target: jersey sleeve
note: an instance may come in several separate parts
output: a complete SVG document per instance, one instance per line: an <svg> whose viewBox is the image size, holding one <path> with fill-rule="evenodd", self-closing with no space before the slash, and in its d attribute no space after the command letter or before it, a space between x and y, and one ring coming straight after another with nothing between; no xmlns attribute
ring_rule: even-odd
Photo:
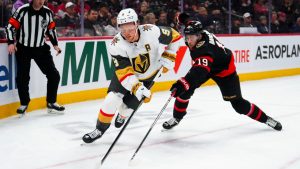
<svg viewBox="0 0 300 169"><path fill-rule="evenodd" d="M186 73L185 80L191 85L189 86L194 87L196 88L203 84L208 78L207 79L209 72L210 74L212 64L214 60L213 59L209 54L207 54L199 52L199 53L194 54L197 55L193 60L193 64L191 68L187 74Z"/></svg>
<svg viewBox="0 0 300 169"><path fill-rule="evenodd" d="M47 29L47 34L53 46L59 45L58 44L58 42L56 29L56 25L53 19L53 12L49 10L50 12L47 13L47 14L49 18L49 23Z"/></svg>
<svg viewBox="0 0 300 169"><path fill-rule="evenodd" d="M175 61L176 57L176 53L178 49L180 46L180 41L182 38L182 37L179 32L178 33L175 29L168 27L159 27L160 33L159 39L159 43L166 45L167 45L167 47L165 51L163 52L162 57L164 57L172 61Z"/></svg>
<svg viewBox="0 0 300 169"><path fill-rule="evenodd" d="M19 8L18 8L10 18L8 22L8 24L6 28L6 33L7 39L8 44L13 44L14 42L14 34L15 30L16 30L20 29L21 25L21 18L24 6L23 6Z"/></svg>
<svg viewBox="0 0 300 169"><path fill-rule="evenodd" d="M116 37L115 37L112 42L109 46L109 51L113 61L115 68L115 72L118 79L123 87L128 90L131 91L133 86L137 83L139 82L139 81L135 74L134 70L130 61L128 57L126 57L126 52L117 45L115 44L114 43Z"/></svg>

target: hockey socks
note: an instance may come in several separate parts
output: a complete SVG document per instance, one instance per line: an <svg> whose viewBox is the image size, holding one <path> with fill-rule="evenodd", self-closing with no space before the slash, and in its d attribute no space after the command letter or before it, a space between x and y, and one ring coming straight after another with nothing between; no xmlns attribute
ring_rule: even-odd
<svg viewBox="0 0 300 169"><path fill-rule="evenodd" d="M251 107L250 111L246 114L246 115L253 119L266 124L276 130L280 131L282 130L282 126L281 123L268 116L258 107L254 104L252 102Z"/></svg>
<svg viewBox="0 0 300 169"><path fill-rule="evenodd" d="M239 99L231 101L232 106L235 110L237 113L246 115L251 118L260 122L265 123L267 120L267 115L258 107L254 104L253 104L246 100L242 98Z"/></svg>
<svg viewBox="0 0 300 169"><path fill-rule="evenodd" d="M182 119L186 114L186 110L188 106L189 102L189 100L184 100L178 97L177 97L175 101L173 112L173 117L177 119Z"/></svg>
<svg viewBox="0 0 300 169"><path fill-rule="evenodd" d="M249 112L246 115L253 119L258 121L264 123L266 122L268 117L260 108L255 105L256 104L251 103L251 107Z"/></svg>
<svg viewBox="0 0 300 169"><path fill-rule="evenodd" d="M82 140L86 143L91 143L100 138L109 127L111 123L112 117L113 119L114 114L109 114L105 113L101 108L100 110L96 126L96 129L93 131L84 135L82 138Z"/></svg>
<svg viewBox="0 0 300 169"><path fill-rule="evenodd" d="M237 112L240 114L243 114L255 120L268 125L274 129L279 131L283 128L282 127L281 123L266 115L259 107L254 104L249 102L246 100L242 98L232 101L231 102L232 106L235 110Z"/></svg>
<svg viewBox="0 0 300 169"><path fill-rule="evenodd" d="M175 101L173 112L173 118L172 118L169 120L163 123L163 125L162 125L164 129L170 129L178 125L181 120L186 114L186 110L188 106L189 102L189 100L184 100L178 97L177 97Z"/></svg>

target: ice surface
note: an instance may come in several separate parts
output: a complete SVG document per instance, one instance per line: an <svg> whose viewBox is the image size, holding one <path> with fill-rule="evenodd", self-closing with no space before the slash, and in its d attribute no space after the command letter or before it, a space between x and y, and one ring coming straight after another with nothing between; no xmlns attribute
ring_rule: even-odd
<svg viewBox="0 0 300 169"><path fill-rule="evenodd" d="M276 131L267 126L235 113L229 102L223 102L218 86L202 87L196 91L190 102L187 115L175 129L169 131L161 132L161 124L172 116L172 109L174 101L173 99L168 107L150 134L133 161L129 165L129 160L169 96L170 92L159 92L154 94L151 102L142 106L138 111L101 168L114 169L121 169L125 168L134 169L180 169L184 168L193 169L300 169L300 136L299 132L300 126L300 75L288 77L246 82L242 83L242 91L244 98L256 104L268 114L281 122L284 128L281 132ZM0 144L0 169L94 169L99 163L120 130L112 125L102 138L91 144L81 146L81 138L85 133L93 130L102 100L95 100L86 102L66 105L66 115L48 115L45 109L33 112L20 119L15 116L0 121L0 131L1 135Z"/></svg>

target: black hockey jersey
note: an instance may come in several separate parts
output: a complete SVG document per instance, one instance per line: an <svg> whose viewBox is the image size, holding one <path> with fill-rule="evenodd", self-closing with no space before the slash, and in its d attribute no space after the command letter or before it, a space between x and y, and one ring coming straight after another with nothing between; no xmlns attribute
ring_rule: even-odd
<svg viewBox="0 0 300 169"><path fill-rule="evenodd" d="M214 76L223 77L227 76L235 72L234 58L231 51L227 48L225 48L223 44L219 42L217 38L212 34L207 31L203 31L202 37L196 45L190 51L191 56L193 61L192 67L185 77L188 83L192 86L197 87L209 79L209 78Z"/></svg>

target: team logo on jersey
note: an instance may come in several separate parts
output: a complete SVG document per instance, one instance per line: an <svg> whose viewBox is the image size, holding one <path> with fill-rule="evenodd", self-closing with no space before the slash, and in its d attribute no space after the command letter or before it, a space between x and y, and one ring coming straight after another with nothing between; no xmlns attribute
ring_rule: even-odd
<svg viewBox="0 0 300 169"><path fill-rule="evenodd" d="M152 26L151 25L147 25L147 24L143 26L143 31L147 31L152 29Z"/></svg>
<svg viewBox="0 0 300 169"><path fill-rule="evenodd" d="M197 43L196 48L199 48L204 45L205 41L201 41Z"/></svg>
<svg viewBox="0 0 300 169"><path fill-rule="evenodd" d="M114 37L111 43L111 45L114 45L115 46L118 41L119 41L121 40L117 37Z"/></svg>
<svg viewBox="0 0 300 169"><path fill-rule="evenodd" d="M44 18L41 22L41 26L44 30L46 28L48 24L47 25L47 20L45 19Z"/></svg>
<svg viewBox="0 0 300 169"><path fill-rule="evenodd" d="M150 66L150 62L149 53L144 53L146 54L141 54L137 56L138 57L132 59L133 67L136 72L141 73L145 73L148 69Z"/></svg>

